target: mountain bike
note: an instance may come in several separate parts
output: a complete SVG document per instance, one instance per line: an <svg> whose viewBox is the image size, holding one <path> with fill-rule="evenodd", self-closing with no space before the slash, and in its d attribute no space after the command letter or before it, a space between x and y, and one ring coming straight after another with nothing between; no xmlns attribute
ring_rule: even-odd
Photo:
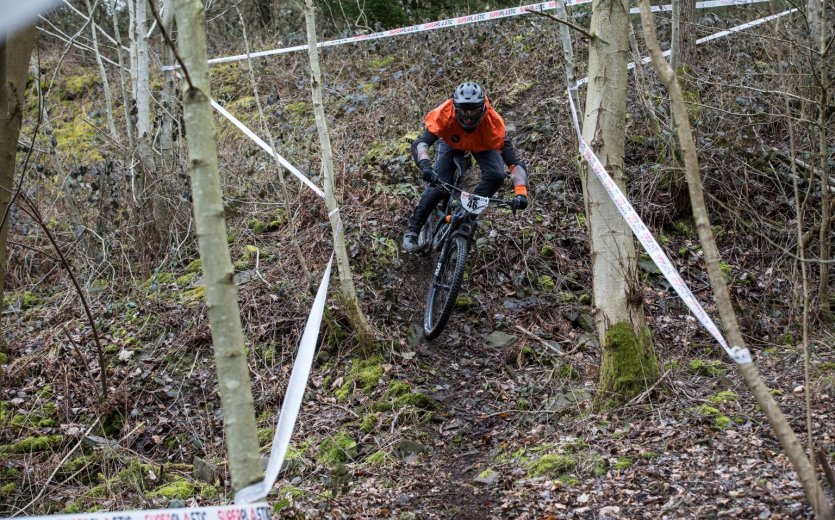
<svg viewBox="0 0 835 520"><path fill-rule="evenodd" d="M433 210L418 237L419 252L438 252L437 262L428 288L423 325L424 336L430 340L439 336L448 322L463 282L467 259L478 227L477 216L485 210L490 204L511 209L515 213L516 208L512 201L485 197L464 191L458 185L472 162L472 158L463 152L455 154L453 158L455 169L452 184L438 180L435 185L444 189L448 194Z"/></svg>

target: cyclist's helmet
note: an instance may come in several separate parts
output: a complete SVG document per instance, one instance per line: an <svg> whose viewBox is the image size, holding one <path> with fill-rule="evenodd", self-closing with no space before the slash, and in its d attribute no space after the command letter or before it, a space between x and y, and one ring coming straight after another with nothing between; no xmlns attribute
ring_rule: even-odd
<svg viewBox="0 0 835 520"><path fill-rule="evenodd" d="M456 118L463 129L469 132L474 130L478 125L485 112L485 106L486 96L481 86L474 82L464 82L455 89L453 96L453 103Z"/></svg>

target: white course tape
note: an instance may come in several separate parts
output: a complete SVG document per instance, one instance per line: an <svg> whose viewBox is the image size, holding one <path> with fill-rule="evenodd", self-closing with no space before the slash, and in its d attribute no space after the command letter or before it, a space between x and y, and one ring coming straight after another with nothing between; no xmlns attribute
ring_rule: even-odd
<svg viewBox="0 0 835 520"><path fill-rule="evenodd" d="M359 35L317 43L317 47L321 48L350 43L373 40L400 35L422 32L523 15L533 11L542 11L556 9L556 1L549 1L512 8L491 11L430 22L373 33ZM212 64L240 61L245 59L290 53L308 49L307 45L296 46L255 52L248 55L245 54L209 59L207 63ZM697 9L754 4L771 0L706 0L696 4ZM593 0L565 0L566 7L590 3ZM672 5L652 6L652 11L672 11ZM169 70L177 68L177 66L164 66L161 70ZM640 13L639 8L631 8L630 13Z"/></svg>
<svg viewBox="0 0 835 520"><path fill-rule="evenodd" d="M573 97L570 92L568 96L574 126L580 144L579 149L580 153L589 164L631 229L653 261L693 314L715 339L735 362L740 364L753 362L748 349L737 347L729 347L725 339L713 321L689 289L671 262L628 200L607 172L598 158L582 137Z"/></svg>
<svg viewBox="0 0 835 520"><path fill-rule="evenodd" d="M282 166L283 166L291 173L298 178L320 196L324 198L324 192L297 169L273 149L250 129L226 110L213 99L211 103L215 110L228 119L245 134L263 149L276 158Z"/></svg>
<svg viewBox="0 0 835 520"><path fill-rule="evenodd" d="M798 10L795 8L736 26L696 40L697 45L757 26L772 20L792 13ZM714 0L710 2L702 2L712 4L714 7L717 2L723 5L741 5L740 0ZM575 82L578 87L587 84L588 76ZM641 59L641 66L651 62L651 57L648 56ZM632 70L635 66L634 61L627 64L627 70ZM664 57L670 56L671 50L667 50L662 53ZM755 1L767 1L765 0L752 0Z"/></svg>
<svg viewBox="0 0 835 520"><path fill-rule="evenodd" d="M264 502L243 505L233 505L206 507L197 507L109 512L84 513L28 517L21 517L26 520L270 520L270 509L268 504Z"/></svg>
<svg viewBox="0 0 835 520"><path fill-rule="evenodd" d="M238 491L235 495L235 503L246 504L262 499L267 496L277 478L283 462L298 415L313 360L324 309L328 288L333 258L332 254L319 287L299 345L297 356L290 377L272 443L272 448L263 481Z"/></svg>

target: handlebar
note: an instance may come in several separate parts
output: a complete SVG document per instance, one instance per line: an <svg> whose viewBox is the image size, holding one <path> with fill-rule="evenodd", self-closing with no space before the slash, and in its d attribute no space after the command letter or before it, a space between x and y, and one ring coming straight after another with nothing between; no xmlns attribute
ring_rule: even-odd
<svg viewBox="0 0 835 520"><path fill-rule="evenodd" d="M459 194L466 191L455 185L448 183L438 178L430 184L436 187L439 187L448 193L455 192ZM511 209L515 216L516 209L513 199L508 199L488 198L489 202L499 207Z"/></svg>

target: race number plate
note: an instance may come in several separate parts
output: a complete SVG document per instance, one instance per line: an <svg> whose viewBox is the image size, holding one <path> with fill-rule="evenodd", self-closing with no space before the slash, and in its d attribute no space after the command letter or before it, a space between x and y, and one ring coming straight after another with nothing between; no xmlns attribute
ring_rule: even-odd
<svg viewBox="0 0 835 520"><path fill-rule="evenodd" d="M489 204L490 198L466 192L462 192L460 198L463 209L464 208L468 211L474 214L480 214Z"/></svg>

